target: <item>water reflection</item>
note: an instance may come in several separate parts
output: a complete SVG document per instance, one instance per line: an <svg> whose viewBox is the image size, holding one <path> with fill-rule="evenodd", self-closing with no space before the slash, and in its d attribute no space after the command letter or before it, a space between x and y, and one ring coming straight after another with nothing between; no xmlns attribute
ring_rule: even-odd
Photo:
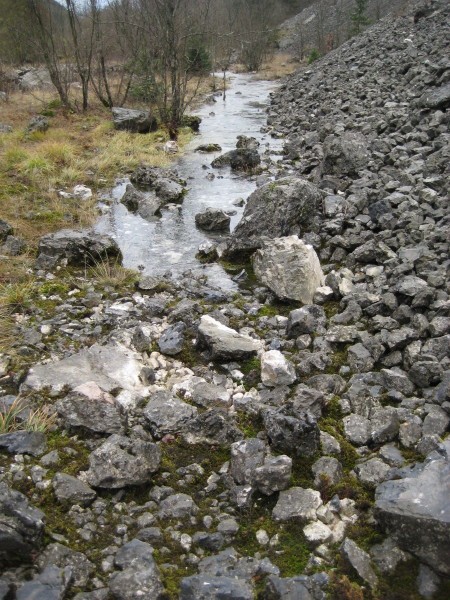
<svg viewBox="0 0 450 600"><path fill-rule="evenodd" d="M149 221L129 212L119 201L125 191L128 179L120 179L112 192L114 202L111 208L98 222L97 230L110 233L117 241L123 253L124 265L131 268L140 268L144 273L156 275L171 271L174 277L189 269L207 275L211 284L226 289L235 289L235 285L219 265L201 265L195 257L199 244L208 239L219 241L224 236L208 234L195 227L195 214L209 206L235 212L231 219L231 229L235 227L242 215L243 209L233 203L242 198L247 198L256 186L254 178L232 173L227 169L219 170L211 169L210 164L215 157L234 148L238 135L254 136L261 142L260 151L279 152L282 143L259 131L266 119L265 109L269 99L269 93L275 89L275 83L252 80L252 75L233 75L225 103L219 95L215 104L205 106L195 113L202 117L201 133L193 139L184 155L179 158L175 166L180 176L187 181L189 189L181 205L171 205L162 209L161 216ZM206 154L194 152L197 145L217 143L223 148L221 152Z"/></svg>

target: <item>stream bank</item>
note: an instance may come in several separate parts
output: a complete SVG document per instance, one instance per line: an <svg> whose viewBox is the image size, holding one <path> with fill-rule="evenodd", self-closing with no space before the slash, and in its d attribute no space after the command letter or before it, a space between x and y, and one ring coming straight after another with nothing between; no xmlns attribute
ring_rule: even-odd
<svg viewBox="0 0 450 600"><path fill-rule="evenodd" d="M159 216L150 221L130 212L120 202L129 179L120 179L111 196L112 207L102 218L95 228L99 233L111 235L117 242L123 254L123 266L130 268L139 269L146 275L161 275L168 272L175 277L188 270L207 276L211 285L231 289L238 289L219 265L201 265L196 258L199 245L208 240L219 242L224 236L208 234L195 226L195 215L209 206L231 213L231 231L242 217L243 207L239 200L245 200L256 187L257 176L223 169L211 169L211 162L220 155L234 149L238 135L253 136L260 144L260 149L267 169L263 176L274 176L282 147L282 140L271 137L266 126L266 113L270 95L277 87L277 83L257 80L250 74L229 74L226 101L219 92L196 113L202 120L200 131L188 145L173 166L179 177L188 184L182 203L163 207ZM222 150L210 153L195 152L196 147L219 144Z"/></svg>
<svg viewBox="0 0 450 600"><path fill-rule="evenodd" d="M135 600L143 591L151 598L261 600L324 599L391 600L447 599L450 594L448 564L450 306L448 280L448 216L445 183L448 172L448 95L443 58L448 32L448 5L438 1L432 10L383 21L289 81L273 99L271 121L287 135L285 159L277 167L285 176L260 187L249 199L240 225L234 229L231 248L258 248L258 269L267 284L239 292L213 289L199 276L142 278L140 282L71 278L63 288L51 279L40 283L41 303L22 314L19 324L28 341L22 350L33 366L16 378L22 393L34 406L53 409L57 426L41 433L26 428L1 436L0 510L3 541L1 585L12 597L49 587L78 600ZM299 252L304 246L296 235L309 242L308 254L319 257L319 283L310 302L287 301ZM283 270L283 290L264 271L262 259L277 251L287 260L269 264ZM340 103L335 94L335 79L341 80ZM404 78L405 55L413 64ZM436 63L423 60L431 52Z"/></svg>

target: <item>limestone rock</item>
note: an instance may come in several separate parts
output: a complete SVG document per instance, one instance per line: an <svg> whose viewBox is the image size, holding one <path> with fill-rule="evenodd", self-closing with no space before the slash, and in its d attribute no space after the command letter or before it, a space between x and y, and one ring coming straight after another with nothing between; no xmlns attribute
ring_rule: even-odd
<svg viewBox="0 0 450 600"><path fill-rule="evenodd" d="M346 538L341 547L341 552L343 556L355 570L361 578L373 588L377 585L378 579L372 567L371 563L370 556L357 545L354 541L349 538Z"/></svg>
<svg viewBox="0 0 450 600"><path fill-rule="evenodd" d="M143 412L145 418L148 422L148 426L151 433L158 439L163 437L167 434L175 434L181 431L189 421L197 415L197 409L165 391L161 390L152 395Z"/></svg>
<svg viewBox="0 0 450 600"><path fill-rule="evenodd" d="M315 519L317 509L323 504L319 492L314 490L298 487L294 487L287 490L281 491L276 505L272 512L273 519L277 521L287 521L291 519L298 519L306 521Z"/></svg>
<svg viewBox="0 0 450 600"><path fill-rule="evenodd" d="M148 133L157 129L157 120L151 115L149 111L131 109L120 107L113 107L112 110L114 129L129 131L135 133Z"/></svg>
<svg viewBox="0 0 450 600"><path fill-rule="evenodd" d="M65 473L56 473L52 481L52 483L55 495L60 503L71 505L77 504L81 506L88 506L95 500L97 493L86 484L75 477L72 476Z"/></svg>
<svg viewBox="0 0 450 600"><path fill-rule="evenodd" d="M224 211L208 207L203 211L195 215L195 223L200 228L207 231L229 231L231 218Z"/></svg>
<svg viewBox="0 0 450 600"><path fill-rule="evenodd" d="M37 264L38 268L52 269L63 260L69 265L73 266L91 264L114 258L121 259L121 252L116 242L110 236L99 234L91 230L76 230L65 229L45 235L39 241Z"/></svg>
<svg viewBox="0 0 450 600"><path fill-rule="evenodd" d="M296 236L281 238L263 244L262 248L256 252L253 258L253 267L257 278L274 292L278 298L286 300L296 300L308 304L312 303L316 289L324 283L324 276L317 255L312 247L306 244Z"/></svg>
<svg viewBox="0 0 450 600"><path fill-rule="evenodd" d="M242 358L248 358L255 355L261 346L259 342L228 327L208 315L201 316L200 325L198 331L198 340L199 346L207 348L212 360L230 360Z"/></svg>
<svg viewBox="0 0 450 600"><path fill-rule="evenodd" d="M293 384L296 379L296 375L294 367L291 362L287 360L281 352L277 350L270 350L270 351L263 353L261 359L261 379L263 384L269 387L273 387Z"/></svg>
<svg viewBox="0 0 450 600"><path fill-rule="evenodd" d="M12 565L31 562L34 554L40 547L44 531L45 516L43 512L31 505L23 494L17 491L10 489L6 482L0 482L0 566Z"/></svg>
<svg viewBox="0 0 450 600"><path fill-rule="evenodd" d="M402 478L382 483L376 490L375 511L377 520L383 528L389 532L401 548L412 553L435 570L444 575L450 575L450 507L448 500L450 493L450 465L448 455L435 455L427 462L417 465L412 469L405 470ZM446 451L450 452L450 442L445 442Z"/></svg>
<svg viewBox="0 0 450 600"><path fill-rule="evenodd" d="M303 179L290 176L263 185L251 194L245 207L243 216L232 235L227 253L232 255L244 251L252 251L261 247L263 241L288 235L302 235L313 227L319 213L322 201L322 195L317 187Z"/></svg>
<svg viewBox="0 0 450 600"><path fill-rule="evenodd" d="M159 447L155 444L138 439L133 439L115 434L109 438L89 456L89 468L85 476L87 483L94 487L109 489L119 489L129 485L141 485L151 480L153 474L158 470L161 460L161 453Z"/></svg>
<svg viewBox="0 0 450 600"><path fill-rule="evenodd" d="M102 390L95 382L89 382L79 385L69 394L64 398L58 401L55 406L57 412L64 420L65 424L71 427L81 427L88 430L101 433L118 433L122 431L125 423L125 419L120 405L112 395Z"/></svg>

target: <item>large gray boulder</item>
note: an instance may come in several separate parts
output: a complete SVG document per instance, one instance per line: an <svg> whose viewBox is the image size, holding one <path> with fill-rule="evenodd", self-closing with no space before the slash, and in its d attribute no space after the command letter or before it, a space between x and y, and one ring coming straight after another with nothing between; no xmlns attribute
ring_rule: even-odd
<svg viewBox="0 0 450 600"><path fill-rule="evenodd" d="M242 251L252 251L260 248L264 240L287 236L295 234L301 236L306 232L315 229L322 206L322 194L316 186L302 179L290 176L265 184L251 194L245 207L243 216L232 235L227 252L230 255L237 254Z"/></svg>
<svg viewBox="0 0 450 600"><path fill-rule="evenodd" d="M413 469L405 470L402 478L381 483L376 489L375 514L380 525L393 536L399 547L412 553L439 573L448 576L450 572L450 464L448 452L450 452L450 441L445 442L446 455L433 454L425 463L416 465Z"/></svg>
<svg viewBox="0 0 450 600"><path fill-rule="evenodd" d="M258 152L254 149L239 148L228 152L215 159L210 165L214 168L219 168L229 166L233 170L247 171L256 168L261 162L261 158Z"/></svg>
<svg viewBox="0 0 450 600"><path fill-rule="evenodd" d="M44 133L48 130L49 126L49 122L46 117L41 115L36 116L31 118L27 127L26 130L27 133Z"/></svg>
<svg viewBox="0 0 450 600"><path fill-rule="evenodd" d="M162 203L175 202L181 201L185 192L185 182L179 178L176 172L172 170L143 165L135 170L131 176L130 179L133 184L155 192L155 193Z"/></svg>
<svg viewBox="0 0 450 600"><path fill-rule="evenodd" d="M207 314L201 317L198 333L198 344L200 348L206 348L209 352L211 359L216 360L230 360L248 358L255 355L261 346L260 342L246 335L241 334L217 321Z"/></svg>
<svg viewBox="0 0 450 600"><path fill-rule="evenodd" d="M114 128L118 130L123 130L138 133L147 133L151 131L155 131L157 128L157 122L155 117L153 117L149 111L129 109L130 108L113 107L112 112Z"/></svg>
<svg viewBox="0 0 450 600"><path fill-rule="evenodd" d="M5 566L31 562L35 553L40 547L44 531L44 524L45 516L43 512L29 504L28 499L20 492L10 489L6 482L0 482L0 566Z"/></svg>
<svg viewBox="0 0 450 600"><path fill-rule="evenodd" d="M279 238L263 244L262 248L255 253L252 260L255 274L258 280L272 290L279 299L300 301L305 304L312 304L316 289L324 284L324 275L321 268L319 259L313 247L305 243L296 236Z"/></svg>
<svg viewBox="0 0 450 600"><path fill-rule="evenodd" d="M102 390L109 393L122 389L133 391L138 391L142 389L142 384L139 376L143 365L138 354L124 347L113 344L102 346L95 344L90 347L64 359L51 363L35 365L29 372L21 388L22 392L40 391L47 388L52 394L59 394L66 388L74 389L83 384L82 390L86 393L87 388L94 382Z"/></svg>
<svg viewBox="0 0 450 600"><path fill-rule="evenodd" d="M48 69L42 67L40 68L29 68L21 70L18 75L18 80L20 89L24 91L49 87L53 86Z"/></svg>
<svg viewBox="0 0 450 600"><path fill-rule="evenodd" d="M38 249L38 255L36 266L43 269L51 269L64 260L68 265L77 266L88 264L92 264L113 258L117 259L121 259L121 252L116 242L110 236L97 233L92 230L76 230L64 229L44 236L40 239Z"/></svg>
<svg viewBox="0 0 450 600"><path fill-rule="evenodd" d="M165 434L174 434L180 432L190 420L197 415L198 409L163 390L154 393L146 406L143 412L145 418L148 423L148 427L153 436L158 439L162 438Z"/></svg>
<svg viewBox="0 0 450 600"><path fill-rule="evenodd" d="M161 453L157 444L114 434L109 438L89 456L89 469L85 474L85 478L88 484L94 487L109 489L118 489L132 485L139 485L150 482L153 474L159 469L161 458Z"/></svg>
<svg viewBox="0 0 450 600"><path fill-rule="evenodd" d="M65 426L78 427L100 433L118 433L123 430L125 423L125 418L121 406L112 395L104 391L94 382L89 382L79 386L64 398L58 401L55 406L58 413L64 420Z"/></svg>
<svg viewBox="0 0 450 600"><path fill-rule="evenodd" d="M195 215L195 224L201 229L208 231L229 231L231 218L222 210L209 207L203 211Z"/></svg>
<svg viewBox="0 0 450 600"><path fill-rule="evenodd" d="M323 155L322 172L327 175L332 175L356 177L359 171L367 166L370 158L367 139L362 134L353 132L344 132L341 136L333 135L327 136L324 141L323 148Z"/></svg>
<svg viewBox="0 0 450 600"><path fill-rule="evenodd" d="M151 219L158 212L162 205L161 199L157 197L154 192L143 192L138 190L131 184L127 184L125 192L121 199L121 203L123 203L130 212L136 213L144 219Z"/></svg>

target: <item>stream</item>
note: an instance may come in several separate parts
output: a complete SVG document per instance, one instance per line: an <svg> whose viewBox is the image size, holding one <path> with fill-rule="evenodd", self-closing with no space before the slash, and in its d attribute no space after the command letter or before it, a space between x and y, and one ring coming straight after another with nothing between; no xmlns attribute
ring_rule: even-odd
<svg viewBox="0 0 450 600"><path fill-rule="evenodd" d="M188 191L180 205L171 205L161 208L161 216L152 222L128 211L120 201L129 179L120 179L112 191L112 205L97 223L96 230L110 235L116 240L123 254L123 266L138 269L149 275L161 275L169 271L174 278L190 269L196 274L206 275L211 286L226 290L238 289L236 284L219 264L202 264L195 258L199 245L208 240L219 242L223 236L205 232L195 226L195 214L210 206L234 213L231 219L231 232L241 219L244 208L233 204L240 199L245 199L256 189L256 177L232 172L228 168L212 169L209 164L219 155L235 148L237 135L254 136L260 143L259 152L275 160L280 153L282 141L260 131L266 125L266 108L269 102L269 94L276 89L276 82L258 81L250 74L231 74L228 80L228 88L225 101L217 94L215 103L207 104L194 112L202 118L200 130L173 165L179 176L187 181ZM223 148L221 152L205 154L193 151L198 145L217 143ZM214 179L206 177L210 173L214 173Z"/></svg>

